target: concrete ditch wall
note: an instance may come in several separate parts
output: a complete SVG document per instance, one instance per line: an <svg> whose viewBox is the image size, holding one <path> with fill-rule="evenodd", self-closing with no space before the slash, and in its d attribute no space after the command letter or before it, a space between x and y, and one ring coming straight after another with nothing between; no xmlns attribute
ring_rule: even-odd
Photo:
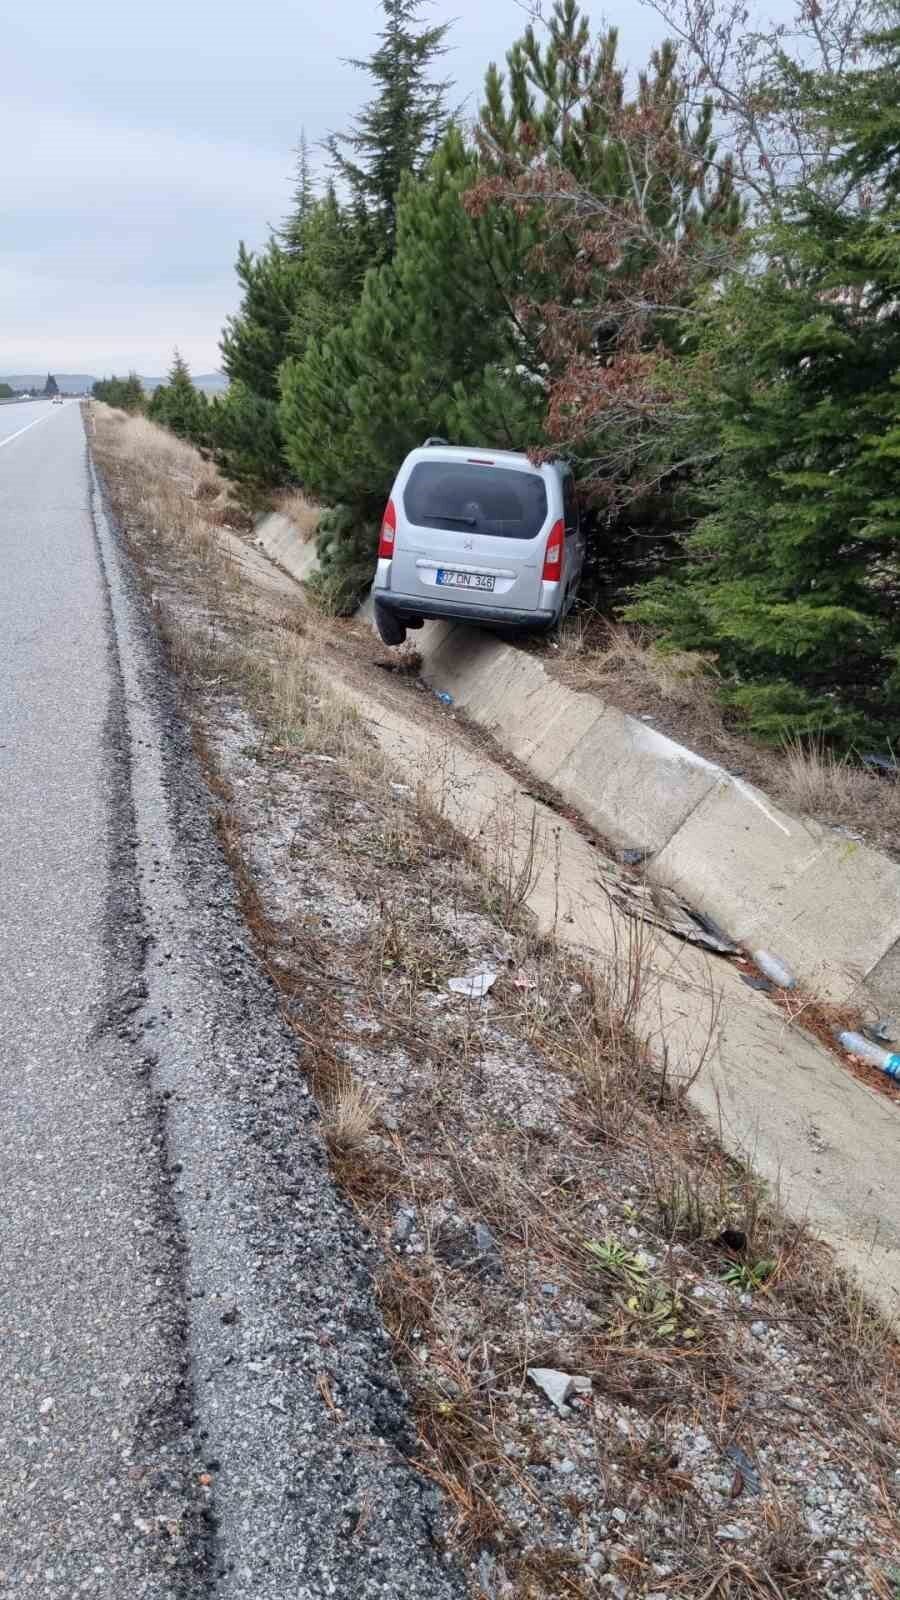
<svg viewBox="0 0 900 1600"><path fill-rule="evenodd" d="M572 805L597 832L617 847L649 849L646 877L674 889L748 949L766 948L786 960L800 979L820 995L838 1002L868 996L880 1010L900 1010L900 865L870 848L812 821L784 813L764 793L591 694L576 693L549 676L539 659L487 633L460 625L429 623L413 638L423 657L423 676L433 688L451 693L457 707L492 734L498 744ZM267 517L256 530L257 544L300 582L316 567L315 545L304 543L284 517Z"/></svg>
<svg viewBox="0 0 900 1600"><path fill-rule="evenodd" d="M820 824L784 813L764 793L592 695L574 692L550 677L538 659L488 634L459 625L432 622L417 636L426 682L453 695L455 704L571 805L612 845L652 850L645 869L649 879L674 888L748 949L767 948L785 959L801 979L821 995L840 1002L859 995L861 984L881 1009L900 1006L900 864Z"/></svg>
<svg viewBox="0 0 900 1600"><path fill-rule="evenodd" d="M254 540L267 556L300 583L319 568L315 539L303 540L294 524L287 518L279 513L270 513L261 519L254 530Z"/></svg>

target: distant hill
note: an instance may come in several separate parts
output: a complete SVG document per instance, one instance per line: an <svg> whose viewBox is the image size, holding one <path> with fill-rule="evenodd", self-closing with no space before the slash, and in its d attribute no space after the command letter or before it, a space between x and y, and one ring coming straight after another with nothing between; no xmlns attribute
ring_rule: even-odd
<svg viewBox="0 0 900 1600"><path fill-rule="evenodd" d="M43 392L47 377L47 370L41 373L19 374L10 375L0 374L0 382L8 383L13 390L22 390ZM67 374L56 372L55 377L60 389L65 392L74 393L89 391L94 379L90 374Z"/></svg>
<svg viewBox="0 0 900 1600"><path fill-rule="evenodd" d="M40 374L0 374L0 382L8 383L13 390L43 391L47 375L46 371ZM54 372L60 391L71 393L89 392L97 378L91 374L70 374ZM228 379L222 372L196 375L193 380L196 387L210 393L222 393L228 388ZM149 393L166 381L161 377L142 376L141 383Z"/></svg>
<svg viewBox="0 0 900 1600"><path fill-rule="evenodd" d="M222 373L191 375L195 387L209 393L220 393L226 391L229 385L229 379ZM151 392L166 381L164 377L150 377L141 375L141 382L146 391Z"/></svg>

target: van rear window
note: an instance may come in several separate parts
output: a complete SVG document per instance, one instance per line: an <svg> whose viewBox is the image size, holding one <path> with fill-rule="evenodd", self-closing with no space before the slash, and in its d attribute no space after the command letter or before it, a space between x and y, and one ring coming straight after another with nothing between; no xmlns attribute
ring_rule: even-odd
<svg viewBox="0 0 900 1600"><path fill-rule="evenodd" d="M430 461L416 463L404 491L404 507L407 519L416 526L525 540L536 538L546 520L548 503L544 480L540 475L498 467L473 465L463 462Z"/></svg>

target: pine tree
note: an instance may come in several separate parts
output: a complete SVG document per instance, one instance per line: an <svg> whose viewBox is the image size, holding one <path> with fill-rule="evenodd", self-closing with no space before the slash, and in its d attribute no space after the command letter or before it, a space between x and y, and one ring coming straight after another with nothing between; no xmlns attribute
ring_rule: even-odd
<svg viewBox="0 0 900 1600"><path fill-rule="evenodd" d="M126 380L116 376L95 382L91 389L93 397L114 407L133 413L138 413L144 409L146 397L140 379L136 373L130 372Z"/></svg>
<svg viewBox="0 0 900 1600"><path fill-rule="evenodd" d="M333 184L329 183L324 196L307 211L302 230L301 271L297 282L294 310L289 330L285 354L302 355L310 339L324 337L331 329L348 321L358 303L365 273L371 263L374 245L369 219L360 205L344 206L339 205Z"/></svg>
<svg viewBox="0 0 900 1600"><path fill-rule="evenodd" d="M232 385L214 418L214 429L226 472L232 463L241 481L252 480L258 485L282 482L286 469L281 451L277 407L279 369L290 350L290 332L302 292L304 261L303 239L318 203L308 198L308 209L302 218L298 210L285 226L292 239L283 249L273 237L262 251L254 253L240 243L236 271L243 290L240 311L228 318L220 343L223 367ZM301 173L298 179L298 193L306 181Z"/></svg>
<svg viewBox="0 0 900 1600"><path fill-rule="evenodd" d="M276 406L238 379L230 383L228 390L210 407L209 424L210 438L218 463L226 474L236 482L259 494L284 479L286 470Z"/></svg>
<svg viewBox="0 0 900 1600"><path fill-rule="evenodd" d="M519 317L542 349L547 375L547 434L563 450L581 458L582 474L615 511L648 481L658 481L657 437L661 395L648 382L660 346L683 351L691 326L683 317L705 285L716 279L743 217L728 161L717 160L711 103L689 109L673 46L666 43L653 52L631 98L617 56L617 32L611 28L592 49L589 24L575 0L556 0L542 35L530 25L508 53L508 83L493 65L489 70L477 131L484 175L469 204L503 201L529 212L538 237L519 300Z"/></svg>
<svg viewBox="0 0 900 1600"><path fill-rule="evenodd" d="M400 185L393 260L367 276L355 315L322 338L311 332L303 356L283 368L280 414L288 460L306 486L357 511L361 524L375 524L396 467L409 449L430 434L511 449L545 448L572 424L567 398L590 390L598 360L602 322L645 293L663 252L661 242L703 227L715 213L731 227L726 174L705 193L712 152L707 113L688 127L683 118L673 54L662 51L640 83L638 102L627 104L611 33L594 56L587 46L587 24L571 0L559 0L545 47L529 31L511 53L511 99L497 70L489 72L477 151L452 129L426 173ZM629 167L623 153L623 125L639 124L629 155L649 149L643 134L653 130L652 169ZM670 307L645 329L648 345L656 347L672 314ZM591 449L598 426L592 415L575 423ZM623 426L616 447L630 471L632 440ZM644 189L637 215L631 199L635 181ZM557 193L573 206L557 206Z"/></svg>
<svg viewBox="0 0 900 1600"><path fill-rule="evenodd" d="M205 442L207 430L207 404L205 395L193 386L188 365L176 347L166 382L155 390L148 408L150 417L179 436L195 443Z"/></svg>
<svg viewBox="0 0 900 1600"><path fill-rule="evenodd" d="M584 181L589 179L603 150L603 135L608 131L613 114L623 106L625 94L624 76L616 61L618 30L611 27L593 49L589 16L581 12L577 0L556 0L546 26L546 40L544 44L531 23L507 53L508 89L495 64L491 63L486 76L484 101L480 111L478 129L482 150L486 158L513 172L517 159L531 160L536 152Z"/></svg>
<svg viewBox="0 0 900 1600"><path fill-rule="evenodd" d="M879 38L877 65L834 82L798 81L806 115L817 117L826 104L845 152L832 169L868 186L868 206L842 205L839 185L793 197L793 220L758 240L772 262L767 271L741 280L712 308L703 360L709 370L695 407L696 429L719 446L720 460L706 488L707 511L692 536L680 582L658 579L639 599L634 614L663 628L670 642L690 648L714 649L757 733L778 739L791 729L832 731L850 741L867 725L895 737L900 683L900 311L896 289L900 267L900 124L896 88L900 71L900 29Z"/></svg>
<svg viewBox="0 0 900 1600"><path fill-rule="evenodd" d="M378 47L369 58L352 60L352 65L370 75L377 90L347 134L333 136L327 145L335 170L353 196L371 216L376 226L377 260L388 259L394 246L397 195L404 175L421 173L438 147L450 120L446 105L449 80L435 81L430 74L435 61L444 53L448 23L427 27L416 26L425 0L382 0L385 22Z"/></svg>
<svg viewBox="0 0 900 1600"><path fill-rule="evenodd" d="M515 214L491 210L479 218L470 217L461 201L478 170L458 131L451 130L424 180L406 179L401 187L397 216L397 243L394 261L367 275L360 304L348 323L334 328L324 339L311 339L302 359L289 362L283 371L281 417L288 460L307 487L358 508L364 520L379 513L396 467L409 449L430 434L452 430L463 386L471 399L485 381L485 373L513 372L529 358L516 328L514 302L531 238Z"/></svg>
<svg viewBox="0 0 900 1600"><path fill-rule="evenodd" d="M53 375L48 373L45 385L43 391L44 396L49 398L59 394L59 389L57 381Z"/></svg>
<svg viewBox="0 0 900 1600"><path fill-rule="evenodd" d="M275 402L278 393L277 374L288 348L288 338L300 291L301 279L296 264L273 238L257 255L240 243L236 271L243 291L240 311L227 319L220 345L224 370L232 380L239 380L261 397Z"/></svg>
<svg viewBox="0 0 900 1600"><path fill-rule="evenodd" d="M278 233L278 237L288 256L300 257L303 253L307 220L316 202L316 187L311 167L305 130L301 129L300 142L296 152L296 167L292 209Z"/></svg>
<svg viewBox="0 0 900 1600"><path fill-rule="evenodd" d="M145 402L145 395L139 375L132 370L128 375L123 387L122 404L125 410L132 413L136 413L143 410Z"/></svg>

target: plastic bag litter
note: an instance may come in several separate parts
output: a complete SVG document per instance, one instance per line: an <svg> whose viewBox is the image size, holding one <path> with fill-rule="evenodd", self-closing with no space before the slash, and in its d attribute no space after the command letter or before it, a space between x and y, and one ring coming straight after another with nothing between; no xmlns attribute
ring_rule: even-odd
<svg viewBox="0 0 900 1600"><path fill-rule="evenodd" d="M448 979L447 986L450 991L471 1000L484 998L497 979L497 973L490 971L480 971L463 977Z"/></svg>
<svg viewBox="0 0 900 1600"><path fill-rule="evenodd" d="M527 1368L527 1376L545 1395L561 1416L571 1415L568 1401L573 1395L584 1396L591 1392L592 1386L590 1378L582 1375L573 1375L554 1369L538 1367Z"/></svg>
<svg viewBox="0 0 900 1600"><path fill-rule="evenodd" d="M761 972L777 987L788 990L796 988L797 980L790 968L781 958L769 951L761 949L752 952L753 958Z"/></svg>

